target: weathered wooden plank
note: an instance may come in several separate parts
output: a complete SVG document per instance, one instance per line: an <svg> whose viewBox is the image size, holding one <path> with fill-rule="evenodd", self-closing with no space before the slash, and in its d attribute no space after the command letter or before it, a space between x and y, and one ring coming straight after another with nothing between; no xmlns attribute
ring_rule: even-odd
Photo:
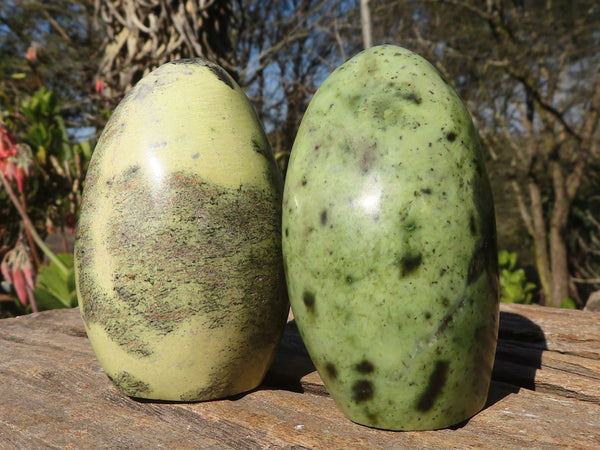
<svg viewBox="0 0 600 450"><path fill-rule="evenodd" d="M288 444L300 445L312 448L444 448L469 446L515 448L551 448L565 443L580 448L593 448L600 441L593 427L600 423L600 418L595 417L600 410L596 405L586 404L553 396L544 396L530 391L514 392L514 387L496 383L494 388L497 399L483 411L461 426L450 429L427 432L405 432L401 433L370 429L350 422L346 419L330 398L282 391L275 395L265 390L256 392L236 400L238 407L235 414L230 410L232 403L220 402L213 404L193 404L185 406L203 415L208 411L216 417L226 417L242 426L258 427L266 431L268 442L275 442L283 436ZM588 417L589 421L582 423L572 423L575 409L578 417ZM544 429L552 423L552 430Z"/></svg>
<svg viewBox="0 0 600 450"><path fill-rule="evenodd" d="M504 319L501 328L500 338L507 340L516 340L524 345L543 348L552 351L594 359L600 359L600 313L596 312L562 309L529 305L507 304L501 304L502 315ZM541 342L538 335L527 322L533 323L539 330L543 330Z"/></svg>
<svg viewBox="0 0 600 450"><path fill-rule="evenodd" d="M500 367L494 375L526 372L521 378L534 384L535 392L498 381L493 382L487 407L463 426L445 430L401 433L370 429L348 421L330 398L308 358L293 322L287 326L286 335L268 378L259 390L236 398L204 403L183 404L135 401L118 393L98 365L87 339L77 310L55 311L14 319L0 320L0 448L155 448L161 446L173 448L266 448L294 446L298 448L444 448L455 447L552 448L560 445L578 448L595 448L599 447L600 407L596 401L599 371L595 354L596 345L578 336L574 343L567 342L572 327L592 326L597 316L586 324L580 312L566 323L542 310L510 306L510 315L503 315L498 363L510 365L513 354L515 367ZM574 351L561 353L545 348L569 348ZM538 326L542 333L544 345L540 345ZM556 391L555 386L564 386L564 391Z"/></svg>
<svg viewBox="0 0 600 450"><path fill-rule="evenodd" d="M600 404L600 314L596 313L534 306L503 304L501 310L500 336L494 369L494 379L500 380L541 392L547 392L567 397Z"/></svg>
<svg viewBox="0 0 600 450"><path fill-rule="evenodd" d="M500 341L496 355L493 377L494 379L542 392L548 392L567 397L571 397L600 404L600 360L548 351L542 351L519 347L517 343Z"/></svg>

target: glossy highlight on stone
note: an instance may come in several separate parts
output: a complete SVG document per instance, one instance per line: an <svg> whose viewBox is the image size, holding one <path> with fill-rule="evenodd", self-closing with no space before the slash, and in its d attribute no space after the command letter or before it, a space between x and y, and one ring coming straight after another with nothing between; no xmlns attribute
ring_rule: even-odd
<svg viewBox="0 0 600 450"><path fill-rule="evenodd" d="M370 48L338 67L316 92L301 123L289 162L283 200L283 251L290 302L300 331L310 355L332 397L350 419L363 425L392 430L417 430L443 428L468 419L484 406L489 388L497 338L498 320L498 293L496 237L493 201L478 137L468 113L457 94L425 59L403 48L387 45Z"/></svg>
<svg viewBox="0 0 600 450"><path fill-rule="evenodd" d="M167 63L143 78L120 103L106 126L93 155L87 175L76 236L75 269L81 312L89 339L104 370L121 392L133 397L181 401L211 400L254 389L265 375L285 325L288 310L281 257L281 178L264 132L244 93L222 68L201 58Z"/></svg>

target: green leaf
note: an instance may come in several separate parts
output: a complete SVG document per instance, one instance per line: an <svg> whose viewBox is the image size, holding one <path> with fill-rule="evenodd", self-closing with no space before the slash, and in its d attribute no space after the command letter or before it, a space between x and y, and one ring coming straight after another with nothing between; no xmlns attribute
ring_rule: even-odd
<svg viewBox="0 0 600 450"><path fill-rule="evenodd" d="M577 306L573 299L569 298L563 298L561 302L560 308L569 309L577 309Z"/></svg>
<svg viewBox="0 0 600 450"><path fill-rule="evenodd" d="M39 271L35 288L34 295L40 309L69 308L77 305L77 301L73 265L73 255L69 253L62 253L57 255L58 259L68 268L66 275L58 267L54 262L47 266L42 266Z"/></svg>
<svg viewBox="0 0 600 450"><path fill-rule="evenodd" d="M531 303L533 299L532 292L536 290L536 285L528 281L525 272L522 268L516 269L517 258L517 254L504 251L500 251L498 255L499 265L499 277L501 297L500 298L501 302L510 303L516 303L527 304Z"/></svg>
<svg viewBox="0 0 600 450"><path fill-rule="evenodd" d="M36 289L34 291L34 296L39 310L45 310L65 308L65 304L58 298L54 295L48 291L36 285Z"/></svg>
<svg viewBox="0 0 600 450"><path fill-rule="evenodd" d="M75 145L75 150L79 152L83 155L85 160L88 161L91 157L92 152L92 148L90 142L88 141L83 141Z"/></svg>

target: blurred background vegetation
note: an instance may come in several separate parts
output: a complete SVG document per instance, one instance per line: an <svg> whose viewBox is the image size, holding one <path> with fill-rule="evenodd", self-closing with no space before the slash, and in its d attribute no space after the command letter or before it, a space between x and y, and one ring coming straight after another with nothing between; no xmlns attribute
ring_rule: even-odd
<svg viewBox="0 0 600 450"><path fill-rule="evenodd" d="M96 140L116 104L140 77L167 61L201 55L224 66L248 94L267 130L274 151L284 175L294 136L309 100L328 72L366 46L389 42L403 46L426 56L455 87L469 108L480 133L495 196L500 250L499 259L503 301L583 308L591 293L600 290L600 118L600 4L595 0L359 0L43 0L0 0L0 259L2 263L2 288L0 292L0 317L45 309L76 306L72 269L72 233L77 217L85 171Z"/></svg>

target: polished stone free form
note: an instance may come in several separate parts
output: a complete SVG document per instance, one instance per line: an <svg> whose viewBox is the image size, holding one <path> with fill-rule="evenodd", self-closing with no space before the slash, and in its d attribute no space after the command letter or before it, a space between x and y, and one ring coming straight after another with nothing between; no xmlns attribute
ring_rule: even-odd
<svg viewBox="0 0 600 450"><path fill-rule="evenodd" d="M198 58L168 63L143 78L121 102L108 123L95 150L87 174L75 246L75 269L82 316L91 344L105 372L122 392L133 397L188 401L220 398L253 389L260 383L270 363L287 318L281 257L280 211L281 181L268 141L244 93L221 67Z"/></svg>
<svg viewBox="0 0 600 450"><path fill-rule="evenodd" d="M332 397L350 419L364 425L393 430L435 429L449 426L469 418L484 406L491 378L498 328L498 294L495 222L492 197L477 134L460 98L427 61L410 51L394 46L380 46L364 51L336 69L316 92L301 123L288 166L283 203L283 250L290 301L300 331L310 355Z"/></svg>

